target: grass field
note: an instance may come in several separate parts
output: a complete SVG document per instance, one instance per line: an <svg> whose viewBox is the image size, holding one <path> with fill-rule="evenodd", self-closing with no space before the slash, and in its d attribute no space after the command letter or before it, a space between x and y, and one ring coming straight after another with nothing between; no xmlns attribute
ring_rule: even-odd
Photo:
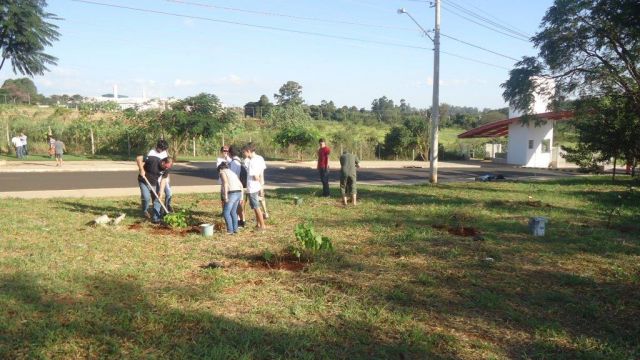
<svg viewBox="0 0 640 360"><path fill-rule="evenodd" d="M256 358L443 359L640 359L640 195L628 192L630 180L623 178L614 187L608 177L583 177L559 181L449 184L436 186L363 187L358 208L339 207L336 192L331 200L314 196L318 189L273 190L270 194L270 229L263 234L245 230L240 235L203 238L196 234L170 233L147 224L136 226L137 198L99 199L7 200L0 202L0 358L163 358L252 359ZM294 241L293 226L305 220L313 221L316 231L331 238L336 251L319 255L301 271L270 268L260 260L267 253L279 256ZM176 205L183 208L197 202L194 213L199 222L209 221L220 210L216 194L176 196ZM123 210L129 215L121 227L90 227L85 224L101 213L113 215ZM550 218L545 237L528 236L527 219L538 214ZM450 234L446 228L482 232L475 238ZM225 266L217 269L200 268L214 259ZM303 205L293 206L292 196L302 196Z"/></svg>

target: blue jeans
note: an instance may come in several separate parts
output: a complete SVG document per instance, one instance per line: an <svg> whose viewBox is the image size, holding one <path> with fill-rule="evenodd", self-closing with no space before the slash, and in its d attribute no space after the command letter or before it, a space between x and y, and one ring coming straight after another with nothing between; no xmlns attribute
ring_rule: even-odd
<svg viewBox="0 0 640 360"><path fill-rule="evenodd" d="M228 192L228 200L225 204L223 210L223 214L227 228L228 233L238 233L238 220L237 209L242 196L242 192L240 191Z"/></svg>
<svg viewBox="0 0 640 360"><path fill-rule="evenodd" d="M16 147L16 155L18 159L20 159L24 157L25 155L24 151L24 147L23 146L20 146Z"/></svg>
<svg viewBox="0 0 640 360"><path fill-rule="evenodd" d="M160 221L163 215L161 211L161 206L160 202L156 197L152 195L150 189L144 181L138 181L141 193L142 209L142 214L144 217L151 202L151 198L153 197L153 210L151 215L153 223L156 223Z"/></svg>
<svg viewBox="0 0 640 360"><path fill-rule="evenodd" d="M164 204L168 211L172 212L173 211L171 205L172 193L170 185L170 184L167 180L166 185L164 190L165 198L165 202ZM156 187L156 192L159 193L160 189L160 182Z"/></svg>

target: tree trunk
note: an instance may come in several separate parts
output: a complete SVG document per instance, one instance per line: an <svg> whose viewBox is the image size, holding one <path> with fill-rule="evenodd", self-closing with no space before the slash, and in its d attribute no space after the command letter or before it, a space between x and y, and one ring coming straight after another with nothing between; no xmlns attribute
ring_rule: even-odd
<svg viewBox="0 0 640 360"><path fill-rule="evenodd" d="M612 183L615 183L616 169L617 156L614 157L613 166Z"/></svg>

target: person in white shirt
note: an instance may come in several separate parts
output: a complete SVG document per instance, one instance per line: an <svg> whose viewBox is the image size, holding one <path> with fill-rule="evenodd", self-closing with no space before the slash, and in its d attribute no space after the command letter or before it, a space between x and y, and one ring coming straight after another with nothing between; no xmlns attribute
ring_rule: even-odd
<svg viewBox="0 0 640 360"><path fill-rule="evenodd" d="M23 147L22 142L18 136L14 136L11 140L11 142L15 148L17 158L20 159L22 159L24 155L23 154Z"/></svg>
<svg viewBox="0 0 640 360"><path fill-rule="evenodd" d="M245 166L247 170L247 191L249 195L249 202L251 207L255 213L257 225L256 228L259 230L265 230L266 228L260 203L260 195L263 188L263 174L266 167L263 157L255 153L255 146L252 144L247 144L242 150L245 157Z"/></svg>
<svg viewBox="0 0 640 360"><path fill-rule="evenodd" d="M216 170L220 165L221 163L226 162L228 165L232 160L229 154L229 147L225 145L220 148L220 154L216 160ZM221 187L221 191L220 195L221 203L221 208L224 209L225 203L222 192L222 185ZM218 174L218 179L221 186L222 184L222 180L220 176L220 174Z"/></svg>
<svg viewBox="0 0 640 360"><path fill-rule="evenodd" d="M27 137L27 136L23 133L20 134L20 139L22 143L23 149L22 148L24 157L25 156L28 156Z"/></svg>

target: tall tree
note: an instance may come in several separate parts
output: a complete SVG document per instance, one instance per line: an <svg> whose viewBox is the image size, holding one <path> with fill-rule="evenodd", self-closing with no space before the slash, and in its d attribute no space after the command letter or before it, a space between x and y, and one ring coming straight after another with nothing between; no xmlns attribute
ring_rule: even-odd
<svg viewBox="0 0 640 360"><path fill-rule="evenodd" d="M547 12L541 24L542 30L531 39L539 52L537 57L524 57L510 73L510 77L502 86L504 90L503 97L515 108L529 112L534 98L534 92L549 93L553 90L558 99L573 94L584 96L618 95L623 94L631 100L636 112L640 112L640 21L638 0L555 0L554 4ZM535 77L551 78L555 80L555 89L545 88L544 82L536 82Z"/></svg>
<svg viewBox="0 0 640 360"><path fill-rule="evenodd" d="M57 40L60 34L56 31L59 27L47 20L61 20L57 16L44 10L47 5L46 0L2 0L0 4L0 47L1 53L0 70L4 65L6 60L10 59L14 73L19 72L28 76L41 75L48 70L47 65L56 65L57 58L44 52L45 47L51 46L53 41Z"/></svg>
<svg viewBox="0 0 640 360"><path fill-rule="evenodd" d="M278 93L273 95L279 105L291 105L289 104L299 105L305 103L301 96L302 92L302 86L298 83L294 81L288 81L287 83L283 84L280 88Z"/></svg>
<svg viewBox="0 0 640 360"><path fill-rule="evenodd" d="M22 78L18 79L9 79L5 80L1 88L6 91L5 92L9 97L18 102L24 103L31 102L35 102L37 98L37 89L33 81L27 78Z"/></svg>
<svg viewBox="0 0 640 360"><path fill-rule="evenodd" d="M175 157L177 158L179 153L185 149L191 139L198 136L209 137L213 136L219 132L223 127L227 125L226 122L235 120L231 117L227 117L223 111L220 101L216 95L204 93L183 99L172 104L172 109L164 112L160 116L160 121L155 125L161 127L161 132L168 135L168 139Z"/></svg>

